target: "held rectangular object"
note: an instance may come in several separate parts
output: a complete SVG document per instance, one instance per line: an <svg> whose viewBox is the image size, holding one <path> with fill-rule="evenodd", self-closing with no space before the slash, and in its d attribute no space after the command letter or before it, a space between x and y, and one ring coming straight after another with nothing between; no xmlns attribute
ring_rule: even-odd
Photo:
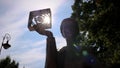
<svg viewBox="0 0 120 68"><path fill-rule="evenodd" d="M47 29L51 28L51 12L50 8L46 9L39 10L33 11L31 11L29 15L28 25L28 29L31 31L34 31L33 25L40 25L39 29L40 28Z"/></svg>

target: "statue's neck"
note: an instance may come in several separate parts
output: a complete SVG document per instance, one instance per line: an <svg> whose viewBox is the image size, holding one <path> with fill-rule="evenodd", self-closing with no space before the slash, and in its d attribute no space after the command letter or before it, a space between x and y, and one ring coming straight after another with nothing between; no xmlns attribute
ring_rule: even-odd
<svg viewBox="0 0 120 68"><path fill-rule="evenodd" d="M73 39L66 39L67 43L67 46L70 46L74 44L75 42L75 40Z"/></svg>

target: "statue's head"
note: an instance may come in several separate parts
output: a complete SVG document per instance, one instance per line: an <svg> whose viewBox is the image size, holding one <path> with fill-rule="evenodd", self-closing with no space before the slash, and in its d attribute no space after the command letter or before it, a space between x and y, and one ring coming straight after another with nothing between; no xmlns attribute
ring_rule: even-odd
<svg viewBox="0 0 120 68"><path fill-rule="evenodd" d="M70 18L67 18L62 21L60 29L61 29L61 32L64 38L68 39L72 39L78 36L79 32L79 29L78 24L74 19Z"/></svg>

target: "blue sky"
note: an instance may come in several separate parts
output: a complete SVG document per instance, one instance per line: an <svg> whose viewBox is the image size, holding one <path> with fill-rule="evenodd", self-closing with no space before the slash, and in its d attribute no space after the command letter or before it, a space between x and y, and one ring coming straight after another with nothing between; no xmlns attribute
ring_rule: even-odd
<svg viewBox="0 0 120 68"><path fill-rule="evenodd" d="M3 58L4 58L8 55L11 56L12 59L16 60L20 64L19 68L23 68L24 65L25 67L26 68L44 68L45 58L46 41L46 37L38 34L38 33L34 31L32 32L29 31L27 27L29 14L30 11L42 9L49 8L51 8L52 14L52 29L49 30L53 32L55 39L56 37L57 48L59 49L64 46L66 45L65 39L61 36L60 29L60 25L62 20L71 16L72 11L71 6L74 2L74 0L0 0L0 42L2 42L2 39L5 34L5 33L9 33L11 35L11 39L9 43L10 43L12 47L7 50L2 49L2 54L0 55L0 59Z"/></svg>

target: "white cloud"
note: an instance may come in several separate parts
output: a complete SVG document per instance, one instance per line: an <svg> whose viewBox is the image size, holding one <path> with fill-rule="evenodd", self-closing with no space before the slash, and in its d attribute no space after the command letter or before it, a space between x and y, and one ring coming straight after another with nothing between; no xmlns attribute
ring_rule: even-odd
<svg viewBox="0 0 120 68"><path fill-rule="evenodd" d="M33 65L30 63L34 63L41 60L43 61L40 63L44 63L45 62L45 58L46 54L45 56L46 48L46 40L44 40L40 41L34 42L34 44L30 41L26 41L28 42L29 42L29 46L24 44L26 44L26 42L25 40L21 45L23 46L19 48L16 50L21 51L23 52L19 53L16 52L18 51L14 52L16 51L11 51L13 52L11 56L19 61L19 62L22 66L25 65L31 65L29 64ZM66 45L66 41L61 37L55 37L57 45L56 44L57 48L58 49L59 49ZM22 51L22 48L23 49L27 49L25 51Z"/></svg>
<svg viewBox="0 0 120 68"><path fill-rule="evenodd" d="M2 56L0 57L4 57L5 55L6 54L12 56L10 57L20 63L20 68L23 68L24 65L28 65L29 68L33 68L31 66L35 67L33 66L36 65L36 62L41 61L38 63L44 63L45 61L45 53L46 45L45 44L46 40L38 41L34 42L34 43L30 40L27 40L23 41L15 42L21 45L17 45L17 44L11 47L10 49L6 50L3 49L2 52Z"/></svg>
<svg viewBox="0 0 120 68"><path fill-rule="evenodd" d="M17 45L17 44L13 46L8 50L3 50L2 54L3 56L6 56L4 55L3 54L6 54L11 56L11 58L13 58L20 63L20 68L21 68L25 65L29 65L27 66L29 67L33 66L33 68L35 64L32 64L38 62L36 61L41 61L38 63L44 64L45 63L45 59L46 53L45 55L46 49L46 38L45 40L37 41L33 43L32 40L19 41L15 42L21 45ZM55 37L57 46L57 49L60 49L64 46L66 46L66 42L64 38L60 37Z"/></svg>
<svg viewBox="0 0 120 68"><path fill-rule="evenodd" d="M30 35L27 33L28 34L24 33L28 31L27 26L28 19L29 13L30 11L42 9L47 8L51 8L52 14L53 15L55 15L55 14L59 8L59 6L66 2L66 1L70 1L68 0L58 0L60 1L56 0L0 0L0 7L1 5L0 9L4 8L5 9L7 10L2 10L5 12L0 13L0 41L1 43L3 36L6 34L4 33L8 33L10 34L12 39L11 38L12 47L10 49L6 50L3 49L2 53L2 57L6 57L4 56L8 55L12 56L16 61L17 59L22 66L23 66L27 64L27 65L34 66L34 64L30 65L30 64L35 62L39 60L42 60L41 64L42 63L44 63L45 58L46 40L43 40L34 42L34 39L30 40L20 39L23 35ZM64 39L60 37L54 37L56 38L57 48L59 49L66 45L66 43L65 39ZM53 16L53 20L55 20L54 17L55 16Z"/></svg>
<svg viewBox="0 0 120 68"><path fill-rule="evenodd" d="M19 36L20 37L25 33L26 29L28 20L29 12L30 11L41 9L48 7L50 7L52 9L53 13L55 12L57 7L59 7L59 5L65 0L61 0L58 2L57 0L53 0L49 1L50 0L43 0L45 1L41 0L1 0L0 2L2 5L2 9L3 7L5 8L9 7L10 8L1 15L0 13L0 35L1 33L0 38L0 40L2 40L2 36L3 37L5 33L11 33L9 34L13 37L12 38L13 43L15 40L19 40ZM26 27L24 27L25 25ZM48 1L50 2L47 2ZM55 3L57 4L54 4Z"/></svg>
<svg viewBox="0 0 120 68"><path fill-rule="evenodd" d="M57 48L58 50L67 45L66 42L66 40L62 37L56 37Z"/></svg>
<svg viewBox="0 0 120 68"><path fill-rule="evenodd" d="M34 48L26 52L20 54L16 56L18 60L19 59L22 61L19 63L24 64L29 64L37 61L45 58L45 52L41 51L40 52L40 48Z"/></svg>
<svg viewBox="0 0 120 68"><path fill-rule="evenodd" d="M41 0L1 0L0 2L3 3L4 6L2 7L10 7L9 10L6 10L8 11L0 16L0 29L1 27L0 33L3 34L7 32L12 33L13 36L17 36L14 38L17 38L23 34L25 30L23 30L25 29L21 27L26 25L27 27L28 18L29 14L29 10L30 11L46 8L51 8L53 14L55 13L57 9L65 0L59 0L61 1L53 0L48 1L50 0L43 0L45 1ZM24 16L21 16L22 15Z"/></svg>

